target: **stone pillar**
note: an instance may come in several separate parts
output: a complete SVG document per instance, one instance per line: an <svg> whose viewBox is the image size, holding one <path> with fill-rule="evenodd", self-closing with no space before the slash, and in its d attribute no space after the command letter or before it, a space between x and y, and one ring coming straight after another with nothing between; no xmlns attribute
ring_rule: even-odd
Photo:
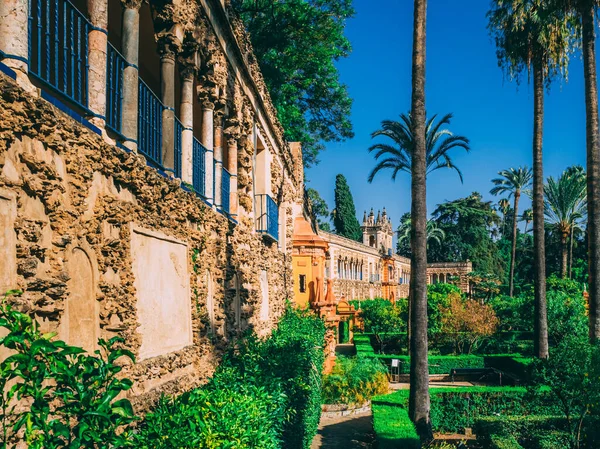
<svg viewBox="0 0 600 449"><path fill-rule="evenodd" d="M227 144L228 146L228 155L227 168L231 175L230 182L230 215L234 217L238 216L238 195L237 191L238 187L237 183L238 159L238 143L239 133L235 134L228 134Z"/></svg>
<svg viewBox="0 0 600 449"><path fill-rule="evenodd" d="M128 63L123 72L122 101L122 134L126 138L124 145L134 151L137 151L138 127L138 117L139 113L138 96L138 87L139 83L138 72L139 46L139 11L141 4L141 0L122 0L124 8L123 14L122 35L122 53L125 59Z"/></svg>
<svg viewBox="0 0 600 449"><path fill-rule="evenodd" d="M162 163L163 167L173 170L175 167L175 109L175 59L177 48L177 38L171 35L167 35L158 39L158 51L160 55L161 67L161 98L164 108L162 114Z"/></svg>
<svg viewBox="0 0 600 449"><path fill-rule="evenodd" d="M108 0L87 0L88 11L91 23L94 28L89 31L88 56L89 69L88 72L88 107L97 116L92 119L93 123L102 127L104 126L106 113L106 88L107 66L107 49L108 37L107 33L108 19Z"/></svg>
<svg viewBox="0 0 600 449"><path fill-rule="evenodd" d="M214 187L214 203L217 208L221 208L223 203L222 198L222 179L223 157L223 148L222 144L223 136L223 115L222 111L216 111L214 115Z"/></svg>
<svg viewBox="0 0 600 449"><path fill-rule="evenodd" d="M3 63L22 74L27 74L28 70L28 8L29 0L0 0L0 51L6 55L7 59L2 60Z"/></svg>
<svg viewBox="0 0 600 449"><path fill-rule="evenodd" d="M181 169L182 171L181 178L185 183L193 184L193 110L194 94L193 90L196 67L192 64L183 64L181 72L182 81L181 88L181 96L180 115L182 124L184 128L182 135L182 146Z"/></svg>
<svg viewBox="0 0 600 449"><path fill-rule="evenodd" d="M214 113L214 103L205 100L202 105L202 143L207 150L205 156L205 195L208 202L212 204L214 199L214 165L213 167L214 131L213 121Z"/></svg>

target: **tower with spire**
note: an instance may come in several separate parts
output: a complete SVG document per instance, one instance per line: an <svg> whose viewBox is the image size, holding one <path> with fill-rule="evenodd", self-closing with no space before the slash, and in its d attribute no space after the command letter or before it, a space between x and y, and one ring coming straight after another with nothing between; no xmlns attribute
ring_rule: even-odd
<svg viewBox="0 0 600 449"><path fill-rule="evenodd" d="M363 234L363 244L383 251L385 255L393 253L393 230L391 220L388 216L385 207L384 207L382 212L379 210L376 217L372 207L368 216L366 212L364 212L363 223L361 227Z"/></svg>

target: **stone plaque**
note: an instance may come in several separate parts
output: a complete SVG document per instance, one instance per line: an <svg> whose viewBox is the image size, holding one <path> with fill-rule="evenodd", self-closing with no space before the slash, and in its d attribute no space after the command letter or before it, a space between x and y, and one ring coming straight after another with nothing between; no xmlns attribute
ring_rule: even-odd
<svg viewBox="0 0 600 449"><path fill-rule="evenodd" d="M132 265L137 293L137 309L139 325L138 331L142 337L142 341L138 356L138 361L176 351L192 343L191 310L188 263L188 250L186 244L161 233L141 229L132 225L131 241Z"/></svg>

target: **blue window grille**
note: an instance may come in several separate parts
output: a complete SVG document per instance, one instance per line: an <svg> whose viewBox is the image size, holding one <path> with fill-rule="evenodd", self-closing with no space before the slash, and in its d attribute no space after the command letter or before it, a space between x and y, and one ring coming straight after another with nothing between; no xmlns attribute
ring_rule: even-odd
<svg viewBox="0 0 600 449"><path fill-rule="evenodd" d="M195 137L193 140L193 178L192 182L194 190L198 194L203 197L205 197L205 157L206 149Z"/></svg>
<svg viewBox="0 0 600 449"><path fill-rule="evenodd" d="M160 100L140 78L139 81L139 95L138 100L139 104L138 131L138 150L142 153L152 162L161 168L162 164L162 114L164 107Z"/></svg>
<svg viewBox="0 0 600 449"><path fill-rule="evenodd" d="M36 77L39 81L51 90L63 95L80 107L87 109L88 103L88 34L92 26L87 18L67 0L30 0L29 7L29 73Z"/></svg>
<svg viewBox="0 0 600 449"><path fill-rule="evenodd" d="M108 42L107 51L107 70L106 93L106 126L114 132L121 134L122 130L122 103L123 71L127 64L125 58Z"/></svg>
<svg viewBox="0 0 600 449"><path fill-rule="evenodd" d="M175 176L181 179L182 173L182 133L184 128L182 124L179 119L175 116L174 137L174 168Z"/></svg>
<svg viewBox="0 0 600 449"><path fill-rule="evenodd" d="M229 215L230 212L230 184L231 176L229 172L223 167L222 172L221 198L221 205L222 211Z"/></svg>
<svg viewBox="0 0 600 449"><path fill-rule="evenodd" d="M268 194L258 194L255 198L256 228L257 232L267 236L276 241L278 240L278 208L274 200Z"/></svg>

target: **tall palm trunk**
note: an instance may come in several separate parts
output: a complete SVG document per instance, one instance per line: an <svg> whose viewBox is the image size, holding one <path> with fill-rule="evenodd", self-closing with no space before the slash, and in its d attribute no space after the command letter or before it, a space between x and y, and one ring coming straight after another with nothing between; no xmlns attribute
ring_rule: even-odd
<svg viewBox="0 0 600 449"><path fill-rule="evenodd" d="M598 100L595 47L595 9L592 2L583 2L581 13L585 87L586 115L587 170L588 237L589 292L589 335L592 342L600 339L600 184L600 149L598 132Z"/></svg>
<svg viewBox="0 0 600 449"><path fill-rule="evenodd" d="M565 279L567 277L568 259L568 250L569 232L562 232L561 237L561 278Z"/></svg>
<svg viewBox="0 0 600 449"><path fill-rule="evenodd" d="M572 274L573 254L574 234L574 227L572 224L570 231L569 252L569 261L568 276L570 280L572 278Z"/></svg>
<svg viewBox="0 0 600 449"><path fill-rule="evenodd" d="M514 208L513 221L512 240L511 261L510 266L509 289L509 296L513 297L514 287L514 280L515 260L516 256L517 236L518 207L519 203L520 195L521 194L519 190L516 190L514 196Z"/></svg>
<svg viewBox="0 0 600 449"><path fill-rule="evenodd" d="M546 294L545 251L544 242L545 238L544 229L543 159L542 154L544 110L544 76L542 60L539 56L534 62L534 122L533 145L533 206L534 254L534 266L535 270L534 291L535 295L534 350L536 356L540 358L548 358L548 340Z"/></svg>
<svg viewBox="0 0 600 449"><path fill-rule="evenodd" d="M411 352L409 413L422 440L429 441L433 438L430 416L427 325L427 252L426 223L427 219L426 202L426 176L425 79L426 43L426 22L427 0L414 0L414 17L412 71L412 114L415 136L415 143L411 167L412 174L411 185L412 196L411 213L411 250L411 337L410 346Z"/></svg>

